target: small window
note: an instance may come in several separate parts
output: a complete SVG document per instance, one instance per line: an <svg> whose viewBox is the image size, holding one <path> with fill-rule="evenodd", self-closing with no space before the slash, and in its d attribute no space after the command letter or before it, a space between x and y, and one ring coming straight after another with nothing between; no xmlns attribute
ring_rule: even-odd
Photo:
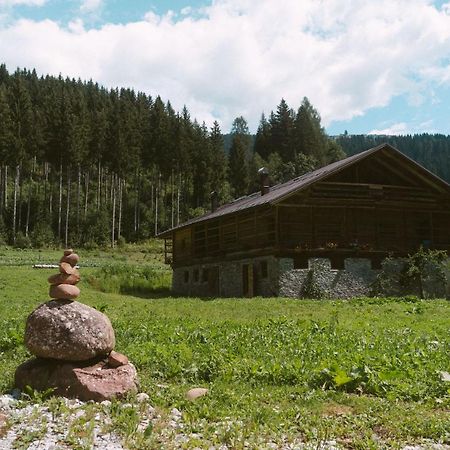
<svg viewBox="0 0 450 450"><path fill-rule="evenodd" d="M330 257L331 269L336 270L344 270L345 268L345 264L344 259L343 257L335 256L334 257Z"/></svg>
<svg viewBox="0 0 450 450"><path fill-rule="evenodd" d="M189 281L189 271L187 270L185 271L184 272L184 283L188 283Z"/></svg>
<svg viewBox="0 0 450 450"><path fill-rule="evenodd" d="M207 268L204 268L202 272L202 282L204 283L208 282L209 276L209 272Z"/></svg>
<svg viewBox="0 0 450 450"><path fill-rule="evenodd" d="M193 275L194 281L194 282L198 282L199 280L199 269L194 269Z"/></svg>
<svg viewBox="0 0 450 450"><path fill-rule="evenodd" d="M260 266L261 274L261 278L268 278L268 264L266 260L262 261L261 260Z"/></svg>
<svg viewBox="0 0 450 450"><path fill-rule="evenodd" d="M308 269L309 267L308 261L308 257L304 256L296 256L294 259L294 269Z"/></svg>

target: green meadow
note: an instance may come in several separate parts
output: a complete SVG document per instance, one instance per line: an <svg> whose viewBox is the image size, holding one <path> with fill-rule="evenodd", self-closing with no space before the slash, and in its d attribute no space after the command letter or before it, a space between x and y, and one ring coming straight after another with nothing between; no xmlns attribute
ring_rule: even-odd
<svg viewBox="0 0 450 450"><path fill-rule="evenodd" d="M170 270L163 265L157 244L110 251L81 251L81 301L109 315L116 332L117 350L126 354L138 369L142 391L150 395L150 403L164 414L176 407L181 411L186 431L201 436L187 443L185 449L226 443L230 448L257 448L261 439L274 442L301 440L316 445L333 439L346 449L400 448L404 445L428 441L450 443L450 384L442 373L450 372L450 302L446 300L420 300L414 297L396 298L365 298L350 300L299 300L278 298L226 299L179 298L169 295ZM37 306L48 299L47 277L56 269L32 269L32 263L56 263L61 251L23 251L0 248L0 357L1 363L0 394L12 389L15 367L30 357L23 344L23 335L26 316ZM144 434L133 425L134 415L124 416L120 408L114 408L116 426L130 448L157 448L158 429ZM208 387L209 394L193 402L185 400L185 392L192 387Z"/></svg>

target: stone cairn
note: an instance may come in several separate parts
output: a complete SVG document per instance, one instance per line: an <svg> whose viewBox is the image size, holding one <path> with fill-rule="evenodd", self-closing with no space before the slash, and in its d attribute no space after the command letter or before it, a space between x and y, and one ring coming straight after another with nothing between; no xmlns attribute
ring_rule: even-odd
<svg viewBox="0 0 450 450"><path fill-rule="evenodd" d="M68 248L59 262L59 273L48 277L50 285L49 295L52 299L36 308L27 319L25 334L25 345L35 357L27 361L18 367L15 374L15 386L22 390L27 386L39 391L54 389L54 394L86 400L100 401L123 397L127 393L137 391L137 376L135 368L128 360L126 356L114 351L115 335L110 321L106 315L75 300L80 294L80 289L75 285L81 280L77 265L80 257Z"/></svg>

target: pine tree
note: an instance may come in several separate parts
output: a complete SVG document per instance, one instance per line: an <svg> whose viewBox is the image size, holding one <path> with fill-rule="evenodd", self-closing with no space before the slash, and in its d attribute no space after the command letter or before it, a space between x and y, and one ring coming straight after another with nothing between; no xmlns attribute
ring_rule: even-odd
<svg viewBox="0 0 450 450"><path fill-rule="evenodd" d="M235 119L232 126L232 143L229 156L229 180L233 194L236 196L241 196L247 193L249 182L249 175L248 162L251 156L251 142L247 122L242 116Z"/></svg>
<svg viewBox="0 0 450 450"><path fill-rule="evenodd" d="M267 120L264 114L262 114L255 138L254 148L254 152L259 154L262 158L267 159L270 154L275 150L272 148L271 131L271 126Z"/></svg>
<svg viewBox="0 0 450 450"><path fill-rule="evenodd" d="M271 147L273 150L278 152L284 161L292 161L296 155L296 149L293 142L294 136L293 137L294 127L294 113L283 98L278 106L275 114L271 116Z"/></svg>
<svg viewBox="0 0 450 450"><path fill-rule="evenodd" d="M215 120L209 134L209 142L211 150L211 165L212 169L211 174L211 189L217 192L220 200L224 201L228 200L229 194L229 187L227 183L227 179L228 163L224 148L224 143L219 124Z"/></svg>
<svg viewBox="0 0 450 450"><path fill-rule="evenodd" d="M302 153L316 159L320 165L326 165L326 157L327 141L326 136L320 124L320 117L318 113L314 108L306 97L305 97L300 107L299 107L295 121L295 136L296 154Z"/></svg>

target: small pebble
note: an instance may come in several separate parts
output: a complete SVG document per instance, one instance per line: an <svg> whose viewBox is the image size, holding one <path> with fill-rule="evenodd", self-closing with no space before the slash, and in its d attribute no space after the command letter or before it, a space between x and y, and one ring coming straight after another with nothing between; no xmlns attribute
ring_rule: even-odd
<svg viewBox="0 0 450 450"><path fill-rule="evenodd" d="M149 400L149 395L143 392L138 394L137 394L136 398L139 403L141 403L145 402Z"/></svg>

